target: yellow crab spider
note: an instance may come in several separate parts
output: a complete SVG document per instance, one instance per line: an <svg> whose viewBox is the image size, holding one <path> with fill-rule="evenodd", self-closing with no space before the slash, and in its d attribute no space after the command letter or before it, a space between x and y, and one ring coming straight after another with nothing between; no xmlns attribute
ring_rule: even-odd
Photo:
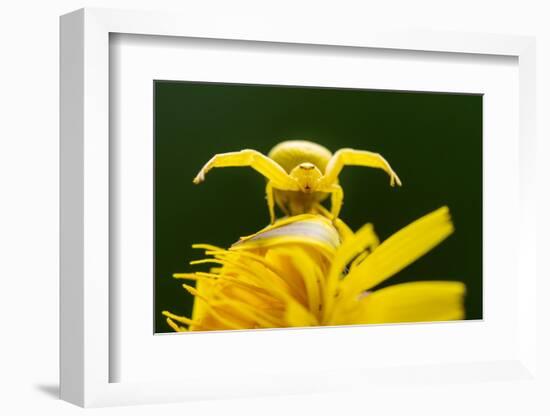
<svg viewBox="0 0 550 416"><path fill-rule="evenodd" d="M331 210L330 214L334 219L338 218L343 202L343 191L338 182L338 177L344 166L351 165L378 168L384 170L390 177L390 186L401 185L401 181L389 164L380 154L367 151L350 149L340 149L333 154L323 146L309 141L297 140L281 142L272 149L267 156L255 150L247 149L235 152L216 154L203 166L193 181L196 184L203 182L207 173L213 168L249 166L267 178L266 194L271 223L275 222L275 202L286 215L295 215L312 212L328 213L320 203L331 194Z"/></svg>

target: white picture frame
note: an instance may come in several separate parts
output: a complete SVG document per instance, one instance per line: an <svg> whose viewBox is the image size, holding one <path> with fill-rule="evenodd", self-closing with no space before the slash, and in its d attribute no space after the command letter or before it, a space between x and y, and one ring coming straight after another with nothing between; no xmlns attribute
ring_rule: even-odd
<svg viewBox="0 0 550 416"><path fill-rule="evenodd" d="M303 33L299 27L283 27L243 19L239 22L220 20L207 26L187 15L100 9L83 9L61 17L61 337L60 341L61 379L60 398L82 406L98 406L192 400L200 398L241 397L273 394L329 391L347 389L349 385L375 387L380 384L417 381L426 383L455 381L478 383L484 380L530 381L537 384L536 344L536 281L535 254L536 211L534 194L535 92L535 40L529 37L460 33L384 32L372 30L331 31L323 27ZM404 368L369 368L368 372L343 368L331 369L328 378L314 372L298 373L290 368L282 368L280 374L262 379L248 380L223 374L214 382L211 377L141 382L111 382L110 365L118 358L110 348L110 310L113 300L109 293L110 186L109 119L109 35L115 33L311 45L329 45L342 48L351 47L461 54L505 55L518 58L519 71L519 132L520 142L519 167L517 268L523 272L517 296L517 354L497 361L430 364Z"/></svg>

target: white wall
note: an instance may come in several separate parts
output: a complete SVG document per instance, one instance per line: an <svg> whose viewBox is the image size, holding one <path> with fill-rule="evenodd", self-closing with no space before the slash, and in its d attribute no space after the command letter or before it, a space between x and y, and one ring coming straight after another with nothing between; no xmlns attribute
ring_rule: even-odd
<svg viewBox="0 0 550 416"><path fill-rule="evenodd" d="M144 9L179 10L204 16L214 13L226 15L229 20L234 13L268 15L284 24L286 18L301 21L306 31L309 19L323 20L329 25L341 24L362 26L387 20L387 26L433 28L433 29L533 35L538 36L538 71L539 189L546 194L539 204L539 213L548 212L548 155L550 131L550 49L549 12L545 10L545 1L526 0L396 1L268 1L190 1L146 0L79 1L57 0L45 1L4 1L0 10L0 175L2 198L0 205L0 278L3 283L0 295L2 341L0 345L0 408L2 414L70 414L80 412L78 408L56 400L58 367L58 62L58 16L84 6ZM423 387L402 393L398 401L389 389L388 395L356 397L343 393L331 395L230 401L98 410L100 414L146 414L155 411L171 414L273 414L306 412L310 414L367 413L378 415L391 414L403 402L408 403L412 414L456 414L489 412L493 414L544 414L534 398L541 392L500 384L482 394L473 386L437 386L438 394ZM539 236L550 230L546 217L540 220ZM543 257L540 265L549 276L548 260ZM539 290L550 293L550 286L545 282ZM543 304L540 311L549 316L549 307ZM483 399L481 404L475 403L476 399Z"/></svg>

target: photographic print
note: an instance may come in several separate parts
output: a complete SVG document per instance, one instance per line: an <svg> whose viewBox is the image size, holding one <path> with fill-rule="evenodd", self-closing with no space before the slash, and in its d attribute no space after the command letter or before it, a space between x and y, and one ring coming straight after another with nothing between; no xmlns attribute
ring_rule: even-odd
<svg viewBox="0 0 550 416"><path fill-rule="evenodd" d="M381 324L482 319L482 95L470 94L191 82L160 80L154 81L154 222L155 238L154 309L156 333Z"/></svg>

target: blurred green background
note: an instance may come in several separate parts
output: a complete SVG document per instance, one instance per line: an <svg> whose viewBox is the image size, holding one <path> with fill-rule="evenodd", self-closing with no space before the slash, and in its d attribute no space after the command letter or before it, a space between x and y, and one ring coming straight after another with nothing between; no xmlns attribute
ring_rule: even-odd
<svg viewBox="0 0 550 416"><path fill-rule="evenodd" d="M269 223L264 191L266 180L250 168L224 168L211 171L202 185L193 185L192 180L204 163L217 153L253 148L265 154L279 141L291 139L307 139L323 145L333 151L348 147L379 152L387 159L403 181L402 188L391 188L386 174L380 170L358 167L345 167L340 177L345 196L341 218L355 230L365 223L372 222L381 240L423 215L443 205L449 205L456 228L455 233L433 251L379 286L417 280L460 280L467 284L466 319L482 318L482 95L247 85L233 84L154 81L155 141L155 332L172 332L160 311L165 310L187 316L191 314L192 298L181 286L183 281L172 278L173 273L201 270L188 262L201 257L201 252L191 248L192 243L208 243L227 247L241 236L253 233Z"/></svg>

